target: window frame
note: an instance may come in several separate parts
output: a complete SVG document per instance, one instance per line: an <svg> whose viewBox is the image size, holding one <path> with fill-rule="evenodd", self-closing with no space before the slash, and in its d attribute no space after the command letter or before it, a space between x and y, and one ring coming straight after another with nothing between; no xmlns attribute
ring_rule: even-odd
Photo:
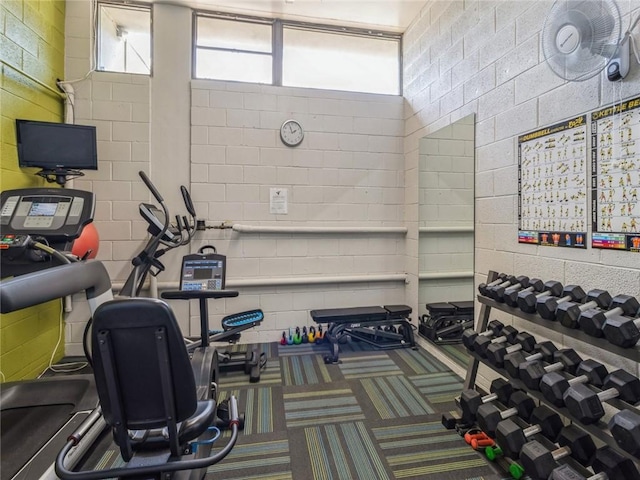
<svg viewBox="0 0 640 480"><path fill-rule="evenodd" d="M142 75L152 77L153 73L153 4L138 1L118 0L96 0L94 4L94 36L95 48L93 49L94 55L94 65L93 70L97 72L101 72L121 74ZM149 43L150 60L149 73L119 71L104 69L99 69L99 64L101 57L101 36L100 7L104 5L119 8L132 10L147 10L149 13Z"/></svg>
<svg viewBox="0 0 640 480"><path fill-rule="evenodd" d="M207 50L230 51L245 53L259 53L269 55L262 52L247 51L236 49L209 47L200 47L197 43L198 37L197 24L200 17L251 23L270 24L272 31L272 77L271 86L282 86L283 74L284 29L289 28L320 33L349 36L354 36L373 39L384 39L397 42L398 68L398 94L384 94L359 91L352 93L363 93L367 94L403 96L403 34L386 31L298 21L274 18L244 15L225 12L200 10L194 9L192 13L193 20L192 27L192 80L209 80L232 81L247 83L254 83L240 80L226 80L202 78L196 77L198 49L202 48ZM310 88L321 89L317 87L296 87L300 88Z"/></svg>

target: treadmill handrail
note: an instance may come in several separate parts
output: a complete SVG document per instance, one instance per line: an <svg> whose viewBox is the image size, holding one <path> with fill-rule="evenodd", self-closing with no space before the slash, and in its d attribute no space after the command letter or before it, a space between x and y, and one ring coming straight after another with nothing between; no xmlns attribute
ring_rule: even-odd
<svg viewBox="0 0 640 480"><path fill-rule="evenodd" d="M113 298L109 276L102 262L93 260L62 265L4 280L0 284L0 313L8 313L74 294L84 290L92 313L98 305Z"/></svg>

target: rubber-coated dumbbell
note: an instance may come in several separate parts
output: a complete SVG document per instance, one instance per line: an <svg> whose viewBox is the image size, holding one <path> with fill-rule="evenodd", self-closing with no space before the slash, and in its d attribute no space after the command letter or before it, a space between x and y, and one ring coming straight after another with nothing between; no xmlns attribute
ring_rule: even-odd
<svg viewBox="0 0 640 480"><path fill-rule="evenodd" d="M617 443L622 449L640 459L640 415L630 410L624 409L613 415L608 424L608 427Z"/></svg>
<svg viewBox="0 0 640 480"><path fill-rule="evenodd" d="M487 354L487 350L491 345L498 344L512 344L517 340L518 330L510 325L506 325L500 332L499 336L492 338L488 336L477 336L473 343L473 351L477 353L481 358L486 358Z"/></svg>
<svg viewBox="0 0 640 480"><path fill-rule="evenodd" d="M606 290L597 289L593 289L588 292L584 303L572 302L564 302L558 305L556 312L556 319L564 326L568 328L579 328L579 320L581 313L587 310L595 308L603 309L607 309L611 303L612 299L610 295Z"/></svg>
<svg viewBox="0 0 640 480"><path fill-rule="evenodd" d="M503 404L507 404L514 390L512 384L503 378L498 378L493 380L490 386L490 394L482 396L477 390L471 389L466 389L462 391L460 398L460 405L462 412L462 419L466 421L471 422L476 419L476 412L480 406L497 400Z"/></svg>
<svg viewBox="0 0 640 480"><path fill-rule="evenodd" d="M518 294L517 303L520 310L526 313L536 313L536 304L538 299L547 296L552 296L557 297L561 295L563 290L563 287L561 283L557 281L548 281L544 283L543 291L539 293L529 292L519 292Z"/></svg>
<svg viewBox="0 0 640 480"><path fill-rule="evenodd" d="M476 416L478 425L482 431L492 438L496 437L496 430L499 423L510 417L517 416L528 422L536 406L533 398L521 391L515 391L509 399L508 408L503 411L493 404L488 404L482 405L478 408Z"/></svg>
<svg viewBox="0 0 640 480"><path fill-rule="evenodd" d="M556 461L569 456L574 460L584 466L589 466L594 459L597 448L590 435L584 431L574 426L568 426L563 429L558 438L558 444L560 448L553 451L548 450L546 447L536 440L530 441L523 446L520 455L520 462L526 473L534 480L546 480L558 465Z"/></svg>
<svg viewBox="0 0 640 480"><path fill-rule="evenodd" d="M640 308L640 304L636 298L628 295L615 295L608 310L592 309L587 310L581 313L578 323L582 330L589 335L595 337L602 337L603 333L602 329L607 319L612 317L622 315L632 317Z"/></svg>
<svg viewBox="0 0 640 480"><path fill-rule="evenodd" d="M530 361L520 364L518 368L520 380L530 389L535 390L539 390L539 385L542 378L545 374L562 370L574 375L578 367L583 359L572 349L562 349L554 352L554 358L555 362L546 366L539 360Z"/></svg>
<svg viewBox="0 0 640 480"><path fill-rule="evenodd" d="M508 288L512 288L516 287L524 288L529 285L529 277L525 276L516 276L515 279L516 283L508 282L504 282L500 284L494 286L487 289L488 296L489 296L495 300L502 303L505 290Z"/></svg>
<svg viewBox="0 0 640 480"><path fill-rule="evenodd" d="M573 426L569 426L562 429L558 438L558 445L561 447L552 452L539 442L537 440L533 440L522 447L520 454L520 462L526 473L534 480L546 480L554 469L558 466L557 461L561 459L569 456L582 465L587 466L591 465L596 453L596 446L589 434L583 430Z"/></svg>
<svg viewBox="0 0 640 480"><path fill-rule="evenodd" d="M607 368L602 364L592 359L588 359L581 362L575 373L576 376L570 379L557 372L551 372L544 375L540 382L539 386L540 390L547 401L558 407L564 406L564 394L568 388L574 385L588 383L599 388L603 385L608 373Z"/></svg>
<svg viewBox="0 0 640 480"><path fill-rule="evenodd" d="M618 480L623 479L630 480L640 478L637 468L631 459L625 457L609 447L604 447L597 450L592 467L596 474L588 477L584 477L569 465L565 464L556 468L549 477L549 480Z"/></svg>
<svg viewBox="0 0 640 480"><path fill-rule="evenodd" d="M525 288L516 288L512 287L505 290L503 297L503 301L508 305L515 308L518 307L518 294L525 292L539 292L543 291L544 285L543 280L535 278L529 280L529 285Z"/></svg>
<svg viewBox="0 0 640 480"><path fill-rule="evenodd" d="M489 362L496 367L502 368L505 356L512 352L522 351L531 352L534 350L536 343L536 338L527 332L519 332L514 339L513 344L509 345L502 343L490 344L486 350L485 355Z"/></svg>
<svg viewBox="0 0 640 480"><path fill-rule="evenodd" d="M515 276L509 275L503 273L498 274L498 278L488 283L480 283L478 287L479 292L484 296L487 296L487 289L499 284L511 278L515 279ZM515 281L512 283L516 283Z"/></svg>
<svg viewBox="0 0 640 480"><path fill-rule="evenodd" d="M570 387L565 393L563 398L566 406L572 416L585 424L591 424L596 422L605 415L602 402L615 398L619 398L629 403L634 404L640 400L640 380L626 371L619 369L609 374L606 379L603 385L604 390L598 393L590 389L587 385L581 384Z"/></svg>
<svg viewBox="0 0 640 480"><path fill-rule="evenodd" d="M462 342L468 350L473 351L473 343L478 336L489 336L490 338L499 334L503 327L504 329L504 324L497 320L491 320L487 326L487 330L480 333L471 328L464 330L462 336Z"/></svg>
<svg viewBox="0 0 640 480"><path fill-rule="evenodd" d="M535 344L534 348L535 354L527 355L522 351L511 352L504 356L502 364L512 378L518 378L519 374L519 365L527 361L540 360L548 362L552 362L554 358L554 354L558 349L551 341L545 341Z"/></svg>
<svg viewBox="0 0 640 480"><path fill-rule="evenodd" d="M504 455L504 453L500 447L496 445L497 446L489 446L484 449L485 456L488 460L493 462ZM506 457L505 460L509 466L509 470L512 475L512 478L521 478L525 473L523 468L516 462Z"/></svg>
<svg viewBox="0 0 640 480"><path fill-rule="evenodd" d="M545 296L537 298L536 303L536 310L541 317L547 320L556 320L556 311L559 305L565 302L573 302L582 303L586 296L584 291L579 285L568 285L563 288L562 297Z"/></svg>
<svg viewBox="0 0 640 480"><path fill-rule="evenodd" d="M540 433L553 442L557 440L559 434L564 426L562 420L559 415L546 406L542 405L535 408L531 416L531 421L532 425L523 429L510 419L500 422L496 430L496 435L497 443L508 457L516 459L523 447L532 436Z"/></svg>
<svg viewBox="0 0 640 480"><path fill-rule="evenodd" d="M495 441L489 437L483 432L479 432L477 433L466 433L464 436L465 442L471 446L475 450L486 447L495 445Z"/></svg>
<svg viewBox="0 0 640 480"><path fill-rule="evenodd" d="M640 318L632 318L620 316L614 316L607 319L603 327L603 333L605 338L612 344L625 348L630 348L635 346L640 338ZM640 317L640 310L637 311L636 316Z"/></svg>

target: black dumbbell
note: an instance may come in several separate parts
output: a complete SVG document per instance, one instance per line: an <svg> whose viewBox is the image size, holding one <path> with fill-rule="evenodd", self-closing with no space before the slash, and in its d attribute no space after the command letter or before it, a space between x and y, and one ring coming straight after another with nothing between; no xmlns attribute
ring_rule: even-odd
<svg viewBox="0 0 640 480"><path fill-rule="evenodd" d="M506 419L514 416L518 416L524 420L529 421L536 406L533 398L521 391L515 391L509 399L507 410L501 410L493 404L488 404L482 405L478 408L476 416L478 425L482 431L492 438L496 437L496 430L499 423Z"/></svg>
<svg viewBox="0 0 640 480"><path fill-rule="evenodd" d="M466 421L471 422L475 420L478 408L482 405L497 400L505 405L514 391L512 384L503 378L498 378L493 380L490 386L490 394L482 396L477 390L471 389L466 389L462 391L460 398L460 405L462 412L462 419Z"/></svg>
<svg viewBox="0 0 640 480"><path fill-rule="evenodd" d="M529 283L529 277L525 276L516 276L515 279L515 283L509 282L504 282L494 286L487 289L488 296L499 302L503 302L504 291L508 288L523 288L528 287Z"/></svg>
<svg viewBox="0 0 640 480"><path fill-rule="evenodd" d="M562 297L546 296L537 298L536 303L536 310L541 317L547 320L555 320L556 316L556 311L559 305L565 302L573 302L582 303L586 296L584 291L579 285L568 285L563 288Z"/></svg>
<svg viewBox="0 0 640 480"><path fill-rule="evenodd" d="M508 275L504 273L499 273L497 279L491 282L487 283L480 283L478 287L479 292L484 296L487 296L487 289L504 282L511 278L515 280L515 277L511 275ZM512 283L516 283L515 281Z"/></svg>
<svg viewBox="0 0 640 480"><path fill-rule="evenodd" d="M607 309L611 303L612 299L609 293L606 290L596 289L588 291L585 303L569 302L564 302L558 305L556 312L556 319L564 326L568 328L578 328L579 324L579 318L582 312L594 308Z"/></svg>
<svg viewBox="0 0 640 480"><path fill-rule="evenodd" d="M544 341L535 344L533 350L535 353L527 356L522 350L509 353L503 357L503 365L504 367L512 378L519 378L519 365L525 362L536 360L542 360L549 363L553 361L555 352L559 349L550 341Z"/></svg>
<svg viewBox="0 0 640 480"><path fill-rule="evenodd" d="M592 309L587 310L581 313L578 323L581 329L590 336L597 337L602 337L603 333L602 329L607 319L612 317L621 315L628 316L633 316L640 308L640 304L636 298L628 295L615 295L608 310Z"/></svg>
<svg viewBox="0 0 640 480"><path fill-rule="evenodd" d="M506 325L500 332L500 336L490 338L487 336L477 336L473 343L473 351L479 354L482 358L486 358L488 348L492 345L511 344L516 341L518 334L518 330L513 327L514 326Z"/></svg>
<svg viewBox="0 0 640 480"><path fill-rule="evenodd" d="M493 365L498 368L503 368L505 356L511 353L519 351L531 352L534 350L536 343L536 338L527 332L519 332L514 339L513 344L509 345L502 343L493 344L489 345L485 353L487 360Z"/></svg>
<svg viewBox="0 0 640 480"><path fill-rule="evenodd" d="M518 366L520 380L531 390L539 390L539 384L544 375L548 373L563 370L574 375L578 367L583 359L572 349L562 349L554 352L554 363L545 366L541 360L526 361Z"/></svg>
<svg viewBox="0 0 640 480"><path fill-rule="evenodd" d="M632 318L621 316L614 316L607 319L603 327L603 333L605 338L612 344L625 348L630 348L635 346L640 338L640 318ZM639 309L635 316L640 317L640 311Z"/></svg>
<svg viewBox="0 0 640 480"><path fill-rule="evenodd" d="M529 292L518 292L517 304L521 311L528 313L536 313L536 304L538 299L547 296L557 297L561 295L563 290L563 287L561 283L557 281L548 281L544 283L543 291L539 293Z"/></svg>
<svg viewBox="0 0 640 480"><path fill-rule="evenodd" d="M563 398L566 406L572 416L585 424L591 424L596 422L605 415L602 402L618 397L626 402L633 404L637 403L640 399L640 380L626 371L619 369L609 374L606 379L603 385L604 390L598 393L583 384L575 385L566 390Z"/></svg>
<svg viewBox="0 0 640 480"><path fill-rule="evenodd" d="M504 328L504 324L497 320L492 320L488 323L487 328L484 332L478 333L474 330L470 328L463 331L462 337L462 341L464 345L468 350L473 351L473 343L475 339L479 336L487 336L492 337L498 335L500 331Z"/></svg>
<svg viewBox="0 0 640 480"><path fill-rule="evenodd" d="M570 456L574 460L584 466L588 466L593 462L597 448L590 435L584 431L574 426L568 426L563 429L558 438L558 444L560 448L553 451L548 450L546 447L536 440L530 441L523 446L520 455L520 461L525 472L534 480L547 480L557 466L557 461Z"/></svg>
<svg viewBox="0 0 640 480"><path fill-rule="evenodd" d="M544 285L543 281L540 279L534 278L529 280L529 285L525 288L515 288L515 286L506 289L503 296L503 301L508 305L515 308L518 307L518 297L519 293L526 292L539 292L543 291Z"/></svg>
<svg viewBox="0 0 640 480"><path fill-rule="evenodd" d="M532 426L523 429L510 419L500 422L496 430L496 441L507 457L514 459L518 458L522 448L532 436L540 433L553 442L557 440L559 434L564 426L562 420L559 415L546 406L542 405L535 408L531 415L531 420Z"/></svg>
<svg viewBox="0 0 640 480"><path fill-rule="evenodd" d="M608 423L608 427L617 443L622 449L640 459L640 415L630 410L625 409L620 411L613 416Z"/></svg>
<svg viewBox="0 0 640 480"><path fill-rule="evenodd" d="M560 466L553 470L549 480L619 480L623 479L627 480L638 479L640 476L636 467L632 460L623 456L610 447L604 447L597 450L592 466L596 474L588 477L585 477L567 464Z"/></svg>
<svg viewBox="0 0 640 480"><path fill-rule="evenodd" d="M581 362L577 369L573 378L569 379L557 372L552 372L544 375L539 384L540 390L545 398L552 404L558 407L564 406L564 394L568 388L574 385L588 383L599 388L603 385L608 373L607 368L602 364L592 359L588 359Z"/></svg>

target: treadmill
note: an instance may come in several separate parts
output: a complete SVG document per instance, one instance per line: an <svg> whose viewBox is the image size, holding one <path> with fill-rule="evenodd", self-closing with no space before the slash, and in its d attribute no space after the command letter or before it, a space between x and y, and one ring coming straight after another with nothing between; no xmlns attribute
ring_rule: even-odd
<svg viewBox="0 0 640 480"><path fill-rule="evenodd" d="M69 436L87 417L98 404L98 399L93 376L80 374L50 377L33 380L3 383L0 393L0 480L18 479L57 478L52 470L48 472L54 458ZM3 191L0 196L0 258L3 277L18 276L52 267L61 264L53 257L33 255L27 245L30 238L45 243L57 250L70 251L74 240L79 237L84 226L92 222L95 206L94 193L72 189L46 188L29 188Z"/></svg>

